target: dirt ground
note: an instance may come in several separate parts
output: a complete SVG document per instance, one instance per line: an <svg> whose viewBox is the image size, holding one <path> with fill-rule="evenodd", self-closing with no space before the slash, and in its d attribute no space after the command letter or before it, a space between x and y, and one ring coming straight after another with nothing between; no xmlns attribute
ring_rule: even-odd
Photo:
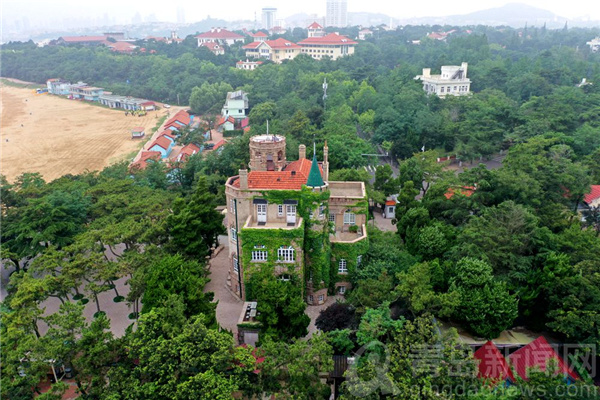
<svg viewBox="0 0 600 400"><path fill-rule="evenodd" d="M32 90L0 85L0 95L2 103L2 111L0 125L1 171L11 182L23 172L40 172L48 182L66 174L78 174L88 170L99 170L113 163L130 158L139 150L145 140L132 140L130 129L137 126L144 126L148 136L152 134L152 129L166 110L150 111L146 117L125 116L124 111L104 108L83 101L71 100L51 95L35 95Z"/></svg>

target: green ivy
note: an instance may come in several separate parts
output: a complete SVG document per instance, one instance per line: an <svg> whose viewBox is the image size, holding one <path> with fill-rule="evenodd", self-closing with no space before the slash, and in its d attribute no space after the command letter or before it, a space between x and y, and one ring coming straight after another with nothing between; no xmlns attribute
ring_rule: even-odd
<svg viewBox="0 0 600 400"><path fill-rule="evenodd" d="M331 280L332 284L341 281L350 281L352 277L356 272L357 266L357 258L359 255L363 255L367 253L369 246L368 236L367 238L354 243L332 243L332 253L330 270L331 272ZM348 271L347 277L338 274L338 263L340 259L345 259Z"/></svg>

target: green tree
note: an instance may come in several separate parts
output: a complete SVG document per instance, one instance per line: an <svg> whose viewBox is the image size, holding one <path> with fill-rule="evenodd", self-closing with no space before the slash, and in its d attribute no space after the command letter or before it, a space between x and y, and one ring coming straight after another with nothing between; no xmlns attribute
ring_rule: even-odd
<svg viewBox="0 0 600 400"><path fill-rule="evenodd" d="M278 341L268 341L263 344L260 349L266 358L260 367L260 378L264 394L272 394L288 398L317 399L327 398L331 395L329 386L321 382L320 375L331 371L333 367L333 350L325 334L316 334L308 341L296 339L289 343Z"/></svg>
<svg viewBox="0 0 600 400"><path fill-rule="evenodd" d="M485 262L471 258L462 258L456 266L456 274L451 280L450 293L456 292L460 299L454 313L454 318L467 324L468 329L478 336L490 339L494 339L504 330L510 327L518 314L516 297L510 294L504 282L494 280L491 266Z"/></svg>
<svg viewBox="0 0 600 400"><path fill-rule="evenodd" d="M200 314L204 314L204 320L209 326L214 324L216 303L212 303L213 292L204 293L203 288L209 280L207 270L203 263L183 259L180 255L163 255L143 270L145 283L145 289L142 300L143 305L142 314L148 312L154 308L159 307L172 295L178 296L181 300L185 307L185 315L189 317Z"/></svg>
<svg viewBox="0 0 600 400"><path fill-rule="evenodd" d="M189 101L190 106L193 113L196 114L216 113L221 108L225 101L227 93L233 91L232 86L225 82L213 83L204 82L201 86L197 86L192 89Z"/></svg>
<svg viewBox="0 0 600 400"><path fill-rule="evenodd" d="M202 259L209 254L212 246L218 244L218 236L226 231L222 222L223 216L216 209L215 196L209 192L206 177L200 176L194 193L189 199L179 198L173 202L173 213L167 217L167 224L171 238L170 245L174 250L191 259Z"/></svg>

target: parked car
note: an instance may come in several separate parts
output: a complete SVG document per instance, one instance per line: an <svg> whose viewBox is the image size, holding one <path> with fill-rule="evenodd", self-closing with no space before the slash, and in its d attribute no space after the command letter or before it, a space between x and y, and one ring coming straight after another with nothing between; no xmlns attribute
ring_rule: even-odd
<svg viewBox="0 0 600 400"><path fill-rule="evenodd" d="M171 105L167 104L162 105L166 108L170 108L170 106Z"/></svg>

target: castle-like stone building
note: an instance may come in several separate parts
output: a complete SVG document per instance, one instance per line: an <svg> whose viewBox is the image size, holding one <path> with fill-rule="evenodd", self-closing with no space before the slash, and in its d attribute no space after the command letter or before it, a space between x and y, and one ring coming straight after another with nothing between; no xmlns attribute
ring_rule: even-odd
<svg viewBox="0 0 600 400"><path fill-rule="evenodd" d="M367 200L364 182L339 182L329 181L329 157L327 143L323 149L323 161L318 163L314 147L312 161L306 158L306 145L299 145L299 160L289 162L286 157L286 140L284 136L268 134L250 137L250 171L240 168L239 175L228 178L226 185L226 195L228 207L228 231L230 268L227 283L233 292L243 299L252 300L253 294L246 291L246 285L252 273L261 268L270 268L273 274L282 280L291 280L302 285L304 298L309 305L323 304L328 296L335 293L344 294L350 289L350 277L359 265L368 245L366 228Z"/></svg>

